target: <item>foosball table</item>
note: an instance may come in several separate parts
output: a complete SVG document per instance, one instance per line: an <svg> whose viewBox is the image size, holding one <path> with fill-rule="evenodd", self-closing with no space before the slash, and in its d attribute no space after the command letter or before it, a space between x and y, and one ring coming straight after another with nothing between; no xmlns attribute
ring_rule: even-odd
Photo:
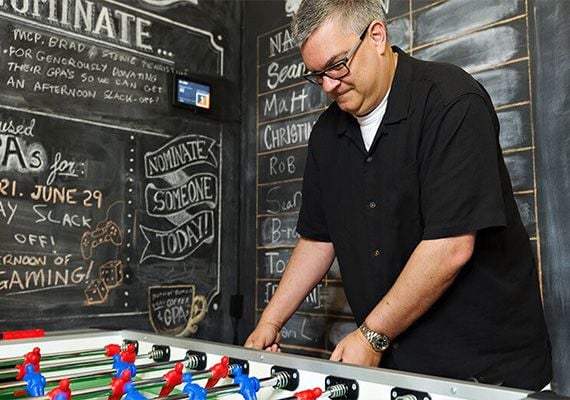
<svg viewBox="0 0 570 400"><path fill-rule="evenodd" d="M514 400L543 397L527 391L373 368L367 368L285 353L273 353L199 340L179 338L130 330L116 331L85 330L47 333L44 337L0 341L0 399L20 399L32 398L37 400L110 399L140 400L145 399L247 399L336 399L435 400L465 399L480 400Z"/></svg>

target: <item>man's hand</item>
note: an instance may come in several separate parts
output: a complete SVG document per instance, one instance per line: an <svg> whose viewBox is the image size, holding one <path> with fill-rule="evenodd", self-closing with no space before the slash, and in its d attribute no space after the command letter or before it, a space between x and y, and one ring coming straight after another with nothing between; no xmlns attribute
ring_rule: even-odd
<svg viewBox="0 0 570 400"><path fill-rule="evenodd" d="M336 361L341 361L345 363L357 364L359 365L373 367L378 367L381 361L382 353L375 351L360 331L357 329L340 341L331 355L329 360Z"/></svg>
<svg viewBox="0 0 570 400"><path fill-rule="evenodd" d="M280 352L279 344L281 337L279 333L280 329L277 325L269 322L264 322L260 321L254 331L250 334L243 347L257 349L264 349L269 351Z"/></svg>

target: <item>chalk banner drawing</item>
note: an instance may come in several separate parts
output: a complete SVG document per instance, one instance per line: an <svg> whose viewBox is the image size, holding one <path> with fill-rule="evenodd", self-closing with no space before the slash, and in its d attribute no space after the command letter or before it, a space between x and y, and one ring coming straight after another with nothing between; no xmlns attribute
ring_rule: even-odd
<svg viewBox="0 0 570 400"><path fill-rule="evenodd" d="M149 219L139 225L144 245L138 262L143 266L155 262L166 263L173 268L192 267L195 272L192 276L192 285L162 285L149 287L149 317L154 330L184 336L194 334L198 328L197 324L205 317L210 303L220 290L220 235L219 231L221 184L221 167L220 163L221 143L208 136L196 134L187 134L172 139L157 149L144 154L144 167L145 179L144 198L145 212ZM204 253L208 259L215 258L215 263L203 262Z"/></svg>

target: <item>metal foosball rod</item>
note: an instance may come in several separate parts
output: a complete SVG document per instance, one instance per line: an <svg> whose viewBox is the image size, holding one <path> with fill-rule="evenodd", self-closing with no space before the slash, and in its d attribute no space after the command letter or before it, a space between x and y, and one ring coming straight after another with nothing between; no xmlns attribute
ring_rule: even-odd
<svg viewBox="0 0 570 400"><path fill-rule="evenodd" d="M273 376L259 379L260 378L250 377L245 374L241 373L241 368L235 371L234 383L206 389L193 383L188 383L184 388L184 393L162 397L157 397L152 400L180 400L190 398L197 400L203 400L210 396L237 393L239 392L246 400L253 399L257 399L256 394L262 387L272 387L278 389L283 388L287 386L291 377L289 373L283 371L275 373Z"/></svg>
<svg viewBox="0 0 570 400"><path fill-rule="evenodd" d="M94 349L88 349L79 351L72 351L53 353L46 354L42 355L42 359L48 359L66 357L72 357L87 356L100 355L104 352L101 348ZM0 365L11 364L15 365L23 361L23 356L17 356L19 357L4 358L0 359Z"/></svg>
<svg viewBox="0 0 570 400"><path fill-rule="evenodd" d="M121 398L123 394L122 388L127 382L131 382L131 376L129 370L124 370L120 378L113 377L109 385L73 390L70 394L70 396L98 395L109 395L111 399L114 394L117 398ZM145 388L157 386L165 382L165 378L163 376L132 382L132 384L138 387L145 387ZM54 398L48 394L49 395L32 397L35 400L48 400ZM182 366L179 362L178 364ZM102 375L98 373L97 375Z"/></svg>
<svg viewBox="0 0 570 400"><path fill-rule="evenodd" d="M220 362L209 369L192 372L183 373L184 365L182 362L177 362L173 369L162 376L136 381L131 381L130 370L123 371L120 377L114 377L109 385L75 390L69 393L69 397L74 396L91 395L95 394L100 395L109 395L109 399L120 399L124 393L124 388L127 383L136 388L148 388L163 385L161 395L167 396L175 387L182 383L184 375L187 381L191 381L195 379L210 379L209 382L213 379L217 382L217 380L228 375L228 371L233 367L229 365L229 358L225 355ZM39 396L31 397L35 400L47 400L55 398L49 394L45 396ZM96 375L104 375L101 372ZM155 366L154 364L149 366Z"/></svg>
<svg viewBox="0 0 570 400"><path fill-rule="evenodd" d="M32 351L22 356L6 358L0 358L0 365L4 366L12 364L15 368L16 364L26 363L27 359L27 356L34 354L41 356L42 363L49 361L57 360L61 361L62 358L77 358L81 357L85 358L92 357L108 357L121 352L127 350L129 344L134 344L136 349L138 350L138 343L131 341L123 341L122 345L114 344L110 344L106 345L102 348L97 348L78 350L66 351L53 353L41 354L39 347L35 347ZM153 346L153 350L146 355L152 358L151 353L156 350ZM0 370L0 376L4 371L6 370Z"/></svg>
<svg viewBox="0 0 570 400"><path fill-rule="evenodd" d="M25 354L20 360L22 363L18 364L11 368L0 370L0 376L16 374L17 379L21 379L24 372L25 365L30 363L38 366L41 361L43 371L47 371L62 368L72 367L89 363L96 365L111 362L114 356L120 354L122 359L129 362L134 362L137 357L137 346L133 343L125 343L123 347L115 344L106 345L104 353L94 354L84 357L70 357L67 359L56 358L53 354L63 354L61 353L52 353L50 357L41 354L39 347L35 347L32 351ZM163 357L163 352L152 352L147 354L154 358L159 358ZM48 361L44 359L48 357Z"/></svg>
<svg viewBox="0 0 570 400"><path fill-rule="evenodd" d="M182 363L184 367L190 370L194 369L200 363L199 356L190 356L182 360L176 360L150 363L146 364L135 365L137 372L144 372L152 370L165 369L164 367L169 367L178 362ZM68 373L64 375L55 375L46 377L46 383L53 383L65 378L72 379L88 378L93 377L93 378L105 376L117 373L117 368L109 368L93 372L84 372ZM16 381L2 383L2 390L7 389L12 389L25 387L27 383L21 380Z"/></svg>
<svg viewBox="0 0 570 400"><path fill-rule="evenodd" d="M341 397L345 395L348 391L348 386L344 384L330 385L325 391L319 388L310 389L302 391L296 393L292 396L279 399L280 400L312 400L320 398L327 398L332 399Z"/></svg>

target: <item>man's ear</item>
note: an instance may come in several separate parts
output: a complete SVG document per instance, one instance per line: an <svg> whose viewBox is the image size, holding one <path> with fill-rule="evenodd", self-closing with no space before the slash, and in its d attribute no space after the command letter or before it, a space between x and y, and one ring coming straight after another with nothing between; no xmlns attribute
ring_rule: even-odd
<svg viewBox="0 0 570 400"><path fill-rule="evenodd" d="M369 32L378 50L383 54L385 50L387 41L387 33L386 26L380 21L376 20L371 23L369 30Z"/></svg>

